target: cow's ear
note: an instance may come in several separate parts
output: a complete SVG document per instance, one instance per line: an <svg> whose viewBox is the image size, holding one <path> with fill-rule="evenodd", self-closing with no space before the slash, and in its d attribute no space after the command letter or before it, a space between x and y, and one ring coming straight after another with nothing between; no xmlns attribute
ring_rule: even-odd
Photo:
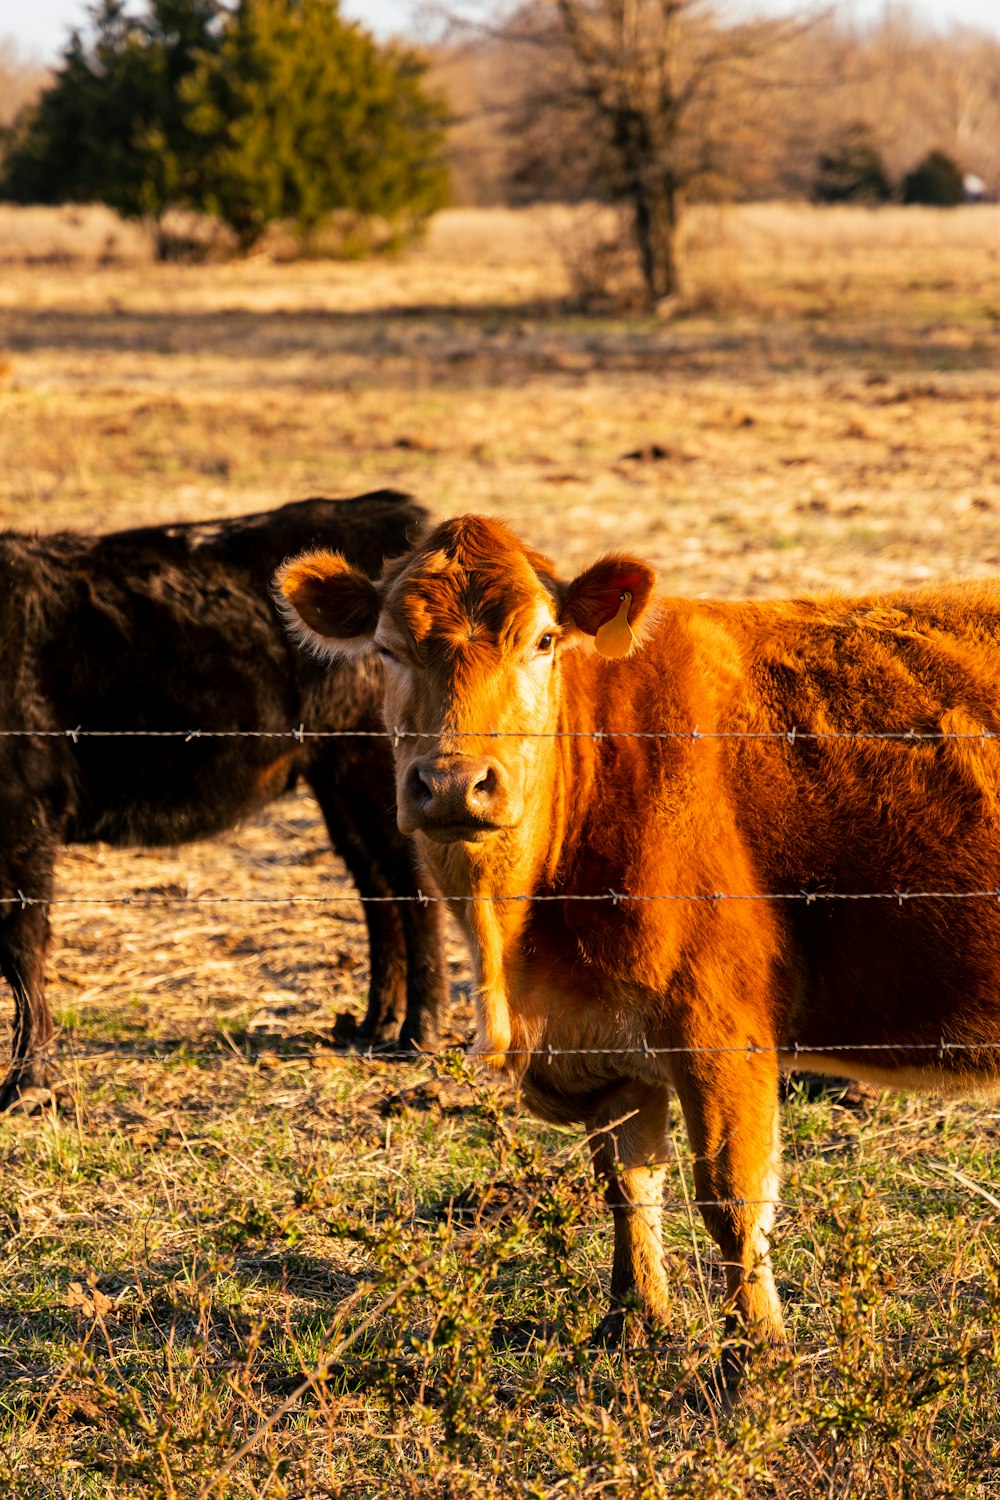
<svg viewBox="0 0 1000 1500"><path fill-rule="evenodd" d="M288 628L297 641L322 658L360 655L370 647L380 614L380 599L377 587L368 577L351 567L342 555L325 550L304 554L285 563L274 576L273 593Z"/></svg>
<svg viewBox="0 0 1000 1500"><path fill-rule="evenodd" d="M593 639L599 654L611 657L627 656L643 637L642 624L645 616L648 624L648 607L655 582L655 573L645 562L622 554L610 554L600 560L566 587L559 618L562 625L576 628Z"/></svg>

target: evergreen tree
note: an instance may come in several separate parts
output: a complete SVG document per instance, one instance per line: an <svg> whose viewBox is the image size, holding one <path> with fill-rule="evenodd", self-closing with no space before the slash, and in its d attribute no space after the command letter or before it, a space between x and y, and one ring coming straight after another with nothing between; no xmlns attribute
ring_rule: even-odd
<svg viewBox="0 0 1000 1500"><path fill-rule="evenodd" d="M191 148L199 144L186 125L187 108L182 97L184 81L215 45L218 11L216 0L151 0L147 16L128 15L122 0L103 0L91 12L95 35L89 47L73 32L54 82L14 128L0 178L1 195L16 202L103 201L126 216L159 218L168 206L184 199L186 184L192 173Z"/></svg>
<svg viewBox="0 0 1000 1500"><path fill-rule="evenodd" d="M16 202L103 201L127 216L157 219L172 205L214 212L233 228L243 248L252 245L273 219L292 220L306 237L337 209L360 218L380 216L403 236L444 201L443 106L423 92L423 64L406 49L379 48L363 29L340 18L337 0L151 0L140 16L126 13L124 0L100 0L92 12L93 43L73 33L52 86L15 126L0 172L0 196Z"/></svg>
<svg viewBox="0 0 1000 1500"><path fill-rule="evenodd" d="M939 150L933 150L910 172L903 178L902 195L904 204L918 204L945 207L955 206L963 201L964 189L962 173L952 159L945 153Z"/></svg>
<svg viewBox="0 0 1000 1500"><path fill-rule="evenodd" d="M842 129L831 149L819 155L813 195L820 202L844 202L883 203L891 197L892 187L871 127L862 122L853 122Z"/></svg>
<svg viewBox="0 0 1000 1500"><path fill-rule="evenodd" d="M380 49L360 27L342 20L336 0L241 0L225 21L219 49L207 55L186 88L191 122L204 141L198 195L200 203L233 227L243 245L251 245L272 220L292 220L306 237L337 209L361 217L380 216L404 232L443 204L447 182L442 162L444 107L422 91L423 64L408 50Z"/></svg>

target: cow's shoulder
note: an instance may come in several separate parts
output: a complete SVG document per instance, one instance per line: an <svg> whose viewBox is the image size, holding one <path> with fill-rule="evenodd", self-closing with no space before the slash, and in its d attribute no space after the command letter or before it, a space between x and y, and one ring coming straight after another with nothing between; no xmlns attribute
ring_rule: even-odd
<svg viewBox="0 0 1000 1500"><path fill-rule="evenodd" d="M427 514L421 505L404 492L386 489L344 499L313 498L291 502L272 509L237 517L180 524L163 528L164 538L183 547L193 559L239 568L269 582L277 566L291 555L314 549L342 552L355 567L377 578L384 559L407 551L423 527Z"/></svg>

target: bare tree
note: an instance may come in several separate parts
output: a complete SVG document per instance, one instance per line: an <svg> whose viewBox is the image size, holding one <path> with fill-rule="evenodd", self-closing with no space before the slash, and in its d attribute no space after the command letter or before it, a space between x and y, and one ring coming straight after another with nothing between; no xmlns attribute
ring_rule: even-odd
<svg viewBox="0 0 1000 1500"><path fill-rule="evenodd" d="M593 269L588 296L615 280L641 273L646 299L653 304L677 291L685 273L677 249L684 206L693 199L808 198L815 194L820 158L861 125L884 162L895 194L904 174L931 149L944 149L962 169L983 177L989 195L1000 195L1000 40L966 27L939 34L917 15L895 5L882 19L862 27L848 24L831 12L803 11L791 19L733 17L718 0L513 0L514 8L498 14L502 0L443 0L453 43L438 51L443 83L454 104L450 143L461 202L597 201L616 205L617 216L594 213L590 244L585 233L563 252L569 267Z"/></svg>
<svg viewBox="0 0 1000 1500"><path fill-rule="evenodd" d="M764 148L772 160L772 193L808 195L815 180L816 158L856 122L865 123L897 188L904 174L931 150L945 150L963 170L981 175L991 193L1000 192L1000 40L982 31L960 26L940 35L918 14L894 5L880 20L856 30L830 19L803 36L786 60L790 72L801 78L824 78L824 87L788 94L778 115L770 120Z"/></svg>
<svg viewBox="0 0 1000 1500"><path fill-rule="evenodd" d="M653 305L679 291L678 230L685 199L695 190L704 194L724 186L766 91L780 87L772 57L802 25L772 20L726 21L708 0L530 0L507 25L506 38L531 43L544 65L537 69L533 94L522 104L522 116L530 120L532 109L552 126L556 109L575 121L575 137L588 162L592 192L626 205L647 299Z"/></svg>

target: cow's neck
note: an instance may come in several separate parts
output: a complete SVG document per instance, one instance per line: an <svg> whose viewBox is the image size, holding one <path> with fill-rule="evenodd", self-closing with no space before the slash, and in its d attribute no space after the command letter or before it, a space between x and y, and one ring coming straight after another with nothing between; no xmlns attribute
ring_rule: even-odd
<svg viewBox="0 0 1000 1500"><path fill-rule="evenodd" d="M517 953L529 912L529 903L518 898L536 888L539 862L533 851L522 847L518 830L498 833L486 846L447 845L442 847L421 841L423 859L438 885L451 899L451 908L467 935L473 958L477 1023L477 1036L472 1052L493 1068L518 1070L518 1057L527 1043L518 1025L510 999L511 980L518 968Z"/></svg>
<svg viewBox="0 0 1000 1500"><path fill-rule="evenodd" d="M501 832L485 846L437 845L421 840L423 859L442 890L452 899L452 909L469 938L475 968L477 1037L471 1052L492 1067L521 1072L534 1038L526 1032L517 1011L516 994L522 967L520 944L530 913L530 904L523 896L551 891L559 863L565 855L570 823L578 824L593 781L593 745L589 737L577 738L566 733L592 730L593 724L580 722L579 704L570 725L561 694L553 711L551 739L540 739L538 758L533 765L526 817L517 829Z"/></svg>

